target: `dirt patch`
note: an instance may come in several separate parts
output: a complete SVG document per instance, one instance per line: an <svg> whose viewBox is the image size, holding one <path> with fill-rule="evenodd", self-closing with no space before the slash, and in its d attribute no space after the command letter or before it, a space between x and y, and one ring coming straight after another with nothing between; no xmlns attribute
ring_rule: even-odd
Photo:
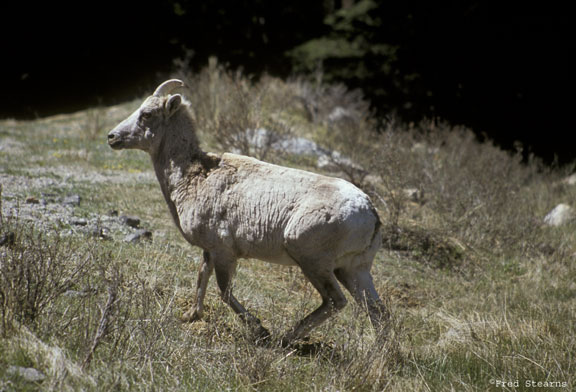
<svg viewBox="0 0 576 392"><path fill-rule="evenodd" d="M33 176L57 176L61 178L63 183L73 182L82 183L90 183L94 184L98 183L131 184L137 183L142 184L156 183L155 175L152 171L138 172L131 172L112 170L102 170L98 171L86 169L80 171L70 167L62 165L63 166L45 167L40 167L29 169L28 173Z"/></svg>
<svg viewBox="0 0 576 392"><path fill-rule="evenodd" d="M25 148L25 144L17 140L10 137L2 137L0 140L0 153L5 153L11 155L19 154L23 152Z"/></svg>

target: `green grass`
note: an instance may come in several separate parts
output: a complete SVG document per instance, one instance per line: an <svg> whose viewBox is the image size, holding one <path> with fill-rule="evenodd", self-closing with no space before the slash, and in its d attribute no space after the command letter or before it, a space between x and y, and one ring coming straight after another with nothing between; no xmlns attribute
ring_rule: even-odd
<svg viewBox="0 0 576 392"><path fill-rule="evenodd" d="M201 253L185 242L172 223L146 154L134 151L114 152L105 145L105 133L134 109L138 102L28 122L0 121L0 176L2 183L2 209L0 235L16 233L15 244L0 247L0 390L239 391L447 391L528 390L525 381L566 383L566 388L541 388L537 390L570 390L575 385L576 319L576 238L573 225L551 229L540 224L544 215L558 203L576 200L576 188L557 184L565 171L543 167L536 162L524 163L489 144L480 144L467 133L444 126L389 129L378 140L369 135L370 121L360 124L352 136L342 128L307 122L302 109L282 101L291 94L303 91L303 81L286 82L268 77L257 92L268 91L262 115L287 107L285 118L296 117L293 133L310 137L350 156L370 171L369 180L359 183L378 201L381 216L391 236L376 257L373 270L376 286L393 313L393 326L388 339L382 338L352 301L341 313L311 333L310 341L318 350L312 353L253 344L250 331L219 298L214 280L210 282L204 321L183 325L178 318L191 305ZM320 302L318 296L298 270L246 259L239 264L234 289L236 295L277 338ZM153 241L138 244L124 243L121 236L112 240L100 240L81 233L61 235L67 224L48 230L11 214L21 205L22 211L34 211L37 220L45 219L40 206L25 204L26 197L40 198L47 193L61 197L78 193L83 202L73 209L74 216L90 217L116 210L122 214L137 215L154 234ZM34 367L48 376L36 384L6 372L9 366ZM408 186L423 188L427 202L421 205L401 198L399 191ZM316 171L310 158L276 156L277 162ZM208 149L220 151L223 147L202 132ZM411 148L417 142L430 146L430 152L421 153ZM518 388L497 386L495 381L518 383ZM214 115L199 109L196 116ZM326 96L321 103L330 106Z"/></svg>

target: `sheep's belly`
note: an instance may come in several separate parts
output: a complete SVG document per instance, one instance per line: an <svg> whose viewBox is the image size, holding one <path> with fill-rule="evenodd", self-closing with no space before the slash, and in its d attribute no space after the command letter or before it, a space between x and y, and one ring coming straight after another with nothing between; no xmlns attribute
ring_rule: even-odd
<svg viewBox="0 0 576 392"><path fill-rule="evenodd" d="M279 254L270 255L262 254L249 254L244 258L252 258L260 260L271 263L276 264L287 266L293 266L297 265L293 258L292 258L286 253L281 253Z"/></svg>

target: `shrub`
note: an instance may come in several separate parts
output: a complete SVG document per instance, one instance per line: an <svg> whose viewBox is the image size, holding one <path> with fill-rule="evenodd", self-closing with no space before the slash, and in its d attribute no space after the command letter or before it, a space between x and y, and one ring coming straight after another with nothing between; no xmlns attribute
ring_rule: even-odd
<svg viewBox="0 0 576 392"><path fill-rule="evenodd" d="M93 261L93 254L89 252L85 254L79 254L71 244L61 242L59 236L36 232L33 228L20 226L14 222L3 219L0 236L6 235L13 236L13 242L0 248L0 306L1 328L4 333L11 329L14 321L28 326L35 327L41 314L66 292L75 287L81 277L88 272Z"/></svg>
<svg viewBox="0 0 576 392"><path fill-rule="evenodd" d="M524 247L528 244L535 243L539 232L539 224L535 214L539 201L532 189L544 183L546 171L539 161L535 159L523 164L521 154L503 151L489 141L480 142L470 130L431 122L424 122L416 126L384 130L381 141L378 145L379 155L373 155L372 170L379 175L382 184L398 189L407 188L416 188L424 195L427 214L423 219L424 226L437 228L479 249L501 252Z"/></svg>
<svg viewBox="0 0 576 392"><path fill-rule="evenodd" d="M277 107L267 107L271 94L267 87L267 83L255 83L241 73L228 71L212 57L207 67L197 74L192 74L185 70L180 70L178 77L182 79L189 88L187 95L190 99L195 116L197 127L207 138L217 144L221 150L254 156L258 158L272 160L276 157L271 153L274 146L291 135L291 128L278 117Z"/></svg>

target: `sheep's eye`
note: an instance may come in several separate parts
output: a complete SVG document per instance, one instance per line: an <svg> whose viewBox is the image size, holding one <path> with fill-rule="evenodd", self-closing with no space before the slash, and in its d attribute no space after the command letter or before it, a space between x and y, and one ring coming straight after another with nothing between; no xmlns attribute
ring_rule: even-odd
<svg viewBox="0 0 576 392"><path fill-rule="evenodd" d="M152 117L152 113L150 112L142 112L140 116L141 120L146 120Z"/></svg>

